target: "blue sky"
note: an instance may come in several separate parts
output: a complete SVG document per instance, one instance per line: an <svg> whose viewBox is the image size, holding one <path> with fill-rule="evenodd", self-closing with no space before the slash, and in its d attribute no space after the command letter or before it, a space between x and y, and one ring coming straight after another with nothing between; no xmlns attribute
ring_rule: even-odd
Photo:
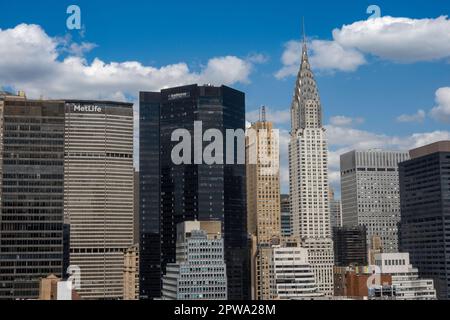
<svg viewBox="0 0 450 320"><path fill-rule="evenodd" d="M326 56L316 54L316 76L323 104L325 121L332 135L330 145L333 154L330 166L334 174L333 183L338 187L337 170L338 154L355 147L384 147L393 149L414 147L421 143L448 137L449 126L447 110L447 92L442 91L440 104L436 101L438 89L450 87L450 48L444 44L449 40L445 35L448 18L444 18L439 25L436 19L449 13L450 2L437 0L423 1L266 1L145 1L139 0L117 1L0 1L0 7L4 13L0 18L0 39L5 30L16 28L19 24L38 25L42 32L27 28L23 33L40 40L39 45L49 43L47 37L58 44L58 53L51 65L73 56L84 59L78 65L91 66L96 58L107 64L135 61L140 64L132 70L147 66L160 71L151 85L139 78L123 92L111 84L108 73L99 79L98 98L111 96L135 101L138 90L154 90L159 86L178 84L180 79L165 82L165 67L183 63L188 67L186 81L203 80L222 81L222 76L217 74L223 60L215 61L219 66L212 71L208 68L210 60L219 57L234 57L239 60L228 59L228 66L239 64L241 72L223 78L224 82L247 93L247 108L250 113L262 105L268 106L272 113L280 112L274 119L285 134L290 128L285 113L289 110L295 78L291 75L280 77L275 76L287 64L282 61L283 54L289 54L287 42L300 39L302 16L306 22L306 31L313 51L326 44L324 55L333 41L364 61L355 62L353 58L348 67L339 67L339 60L331 66ZM22 78L27 63L15 68L8 59L8 49L0 49L0 87L19 89L56 98L71 92L56 85L51 89L36 85L39 80L59 76L68 78L60 84L71 83L70 78L58 68L51 74L32 66L36 78L35 82ZM353 38L356 27L341 35L339 42L331 35L334 29L368 20L367 7L373 4L380 6L382 17L407 18L411 26L418 24L417 30L396 30L400 48L395 48L380 30L369 34L362 40ZM71 3L81 6L84 34L66 29L66 9ZM74 79L73 96L85 88L81 79ZM42 59L33 64L44 67L50 59L42 53ZM418 57L412 53L419 51L424 38L423 46L431 48ZM440 105L439 115L431 116L431 110ZM283 191L287 191L285 166ZM426 18L431 19L430 24L420 24ZM34 57L41 57L36 45ZM363 143L360 137L367 137L368 144ZM134 77L127 68L127 77ZM95 67L83 72L95 72ZM81 43L91 44L82 49ZM282 151L284 165L286 151ZM2 58L5 66L2 73ZM90 95L98 93L94 89Z"/></svg>

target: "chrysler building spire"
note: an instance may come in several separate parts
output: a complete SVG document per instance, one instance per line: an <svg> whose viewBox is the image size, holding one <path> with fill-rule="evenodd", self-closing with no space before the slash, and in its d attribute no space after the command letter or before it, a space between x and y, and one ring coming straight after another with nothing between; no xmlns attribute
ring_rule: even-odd
<svg viewBox="0 0 450 320"><path fill-rule="evenodd" d="M298 73L296 83L291 110L291 124L292 134L295 135L298 129L314 128L318 128L322 127L322 112L321 103L317 86L310 64L308 54L307 41L304 23L303 21L303 39L300 69Z"/></svg>

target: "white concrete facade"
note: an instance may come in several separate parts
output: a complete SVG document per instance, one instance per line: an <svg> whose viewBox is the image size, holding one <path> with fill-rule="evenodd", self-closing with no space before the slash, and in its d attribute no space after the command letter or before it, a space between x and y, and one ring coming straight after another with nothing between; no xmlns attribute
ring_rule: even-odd
<svg viewBox="0 0 450 320"><path fill-rule="evenodd" d="M272 263L273 283L272 287L273 295L276 299L280 299L284 300L289 299L310 298L322 296L318 291L315 275L308 261L308 250L300 247L273 247Z"/></svg>
<svg viewBox="0 0 450 320"><path fill-rule="evenodd" d="M419 278L419 271L410 264L409 253L384 253L375 255L375 264L379 267L382 274L390 274L392 277L392 285L394 288L397 300L436 300L436 292L433 280L429 279L423 279Z"/></svg>
<svg viewBox="0 0 450 320"><path fill-rule="evenodd" d="M301 246L308 249L309 261L314 271L319 291L328 296L332 296L334 291L333 282L333 271L334 259L329 201L328 166L328 152L326 134L322 121L322 108L317 86L309 63L306 44L304 44L303 49L301 67L297 79L291 111L292 123L291 139L289 149L290 181L290 190L293 225L293 236L301 241Z"/></svg>
<svg viewBox="0 0 450 320"><path fill-rule="evenodd" d="M224 258L224 241L220 232L221 228L221 222L206 222L211 228L202 228L203 222L194 221L182 223L178 226L177 249L177 256L176 263L169 263L166 268L166 273L163 277L162 300L227 300L227 283L226 266Z"/></svg>

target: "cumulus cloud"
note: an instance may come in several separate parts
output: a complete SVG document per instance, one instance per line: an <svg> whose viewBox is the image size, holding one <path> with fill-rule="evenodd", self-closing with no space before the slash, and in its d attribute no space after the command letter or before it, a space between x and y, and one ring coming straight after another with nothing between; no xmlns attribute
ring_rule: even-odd
<svg viewBox="0 0 450 320"><path fill-rule="evenodd" d="M420 123L424 121L426 117L426 112L423 110L419 110L414 114L403 114L398 117L397 116L397 121L402 123L406 123L413 122Z"/></svg>
<svg viewBox="0 0 450 320"><path fill-rule="evenodd" d="M62 40L58 38L49 36L39 25L21 24L12 29L0 30L0 84L18 89L23 89L32 97L42 96L57 98L88 98L92 99L121 98L131 96L136 97L139 90L157 90L168 87L192 83L206 83L231 85L237 83L248 83L254 62L233 56L216 57L212 58L198 71L192 71L185 62L176 63L160 67L148 66L137 61L107 62L97 57L90 62L82 55L96 46L90 43L68 43L67 39Z"/></svg>
<svg viewBox="0 0 450 320"><path fill-rule="evenodd" d="M386 16L383 17L356 22L350 25L345 25L340 29L333 30L333 39L342 46L359 49L360 51L374 55L383 59L399 62L407 62L428 61L446 58L450 57L450 21L447 16L443 16L433 19L417 19Z"/></svg>
<svg viewBox="0 0 450 320"><path fill-rule="evenodd" d="M345 48L333 41L313 40L308 43L310 58L310 62L313 68L317 70L332 71L340 71L347 72L354 71L360 66L367 63L363 55L363 54L352 48ZM285 49L282 56L283 67L274 75L279 79L297 75L300 61L302 46L302 42L298 41L290 41L285 44Z"/></svg>
<svg viewBox="0 0 450 320"><path fill-rule="evenodd" d="M355 71L359 66L366 64L366 61L363 55L358 51L352 48L341 46L339 43L331 41L315 40L311 42L312 56L310 60L311 64L316 68L320 70L342 71L347 72Z"/></svg>
<svg viewBox="0 0 450 320"><path fill-rule="evenodd" d="M330 118L330 124L334 126L342 127L346 127L354 125L358 125L363 124L365 120L364 119L359 117L355 118L344 116L334 116Z"/></svg>
<svg viewBox="0 0 450 320"><path fill-rule="evenodd" d="M313 40L309 42L310 60L312 67L320 71L331 71L352 72L367 63L367 56L374 56L381 59L399 63L410 63L422 61L432 61L450 58L450 21L446 15L433 19L417 19L385 16L383 17L355 22L349 25L345 25L332 31L332 40ZM285 44L285 49L281 59L283 67L274 75L280 79L297 74L300 61L301 44L297 41L290 41Z"/></svg>
<svg viewBox="0 0 450 320"><path fill-rule="evenodd" d="M49 36L39 25L21 24L13 28L0 31L0 87L7 87L16 90L24 90L29 97L96 99L108 99L135 102L135 151L136 167L138 163L138 142L139 138L138 123L138 109L137 98L138 92L143 90L154 91L169 87L195 83L203 84L208 83L218 85L230 85L238 83L249 83L251 74L254 64L265 62L267 58L263 55L253 54L243 59L234 56L212 57L200 70L192 71L185 62L181 62L159 67L145 65L137 61L107 62L98 57L89 62L84 55L96 47L94 43L84 42L79 44L72 41L70 37L59 38Z"/></svg>
<svg viewBox="0 0 450 320"><path fill-rule="evenodd" d="M450 140L450 131L437 131L421 133L416 133L409 135L402 136L379 134L363 130L352 128L330 125L326 126L329 147L331 151L329 153L329 161L330 183L338 190L340 186L340 155L353 150L360 150L377 149L401 151L406 151L442 140Z"/></svg>
<svg viewBox="0 0 450 320"><path fill-rule="evenodd" d="M270 60L269 56L265 55L266 54L257 53L253 53L255 54L250 54L247 58L248 61L257 64L261 64L266 63Z"/></svg>
<svg viewBox="0 0 450 320"><path fill-rule="evenodd" d="M436 93L436 106L431 110L430 114L435 120L446 123L450 123L450 87L445 87L438 89Z"/></svg>
<svg viewBox="0 0 450 320"><path fill-rule="evenodd" d="M407 136L393 136L373 133L368 131L351 128L336 127L336 126L331 125L326 126L329 144L334 147L340 149L344 148L367 149L380 148L394 150L407 150L441 140L446 140L450 138L450 131L436 131L428 133L417 133Z"/></svg>
<svg viewBox="0 0 450 320"><path fill-rule="evenodd" d="M79 56L81 56L97 47L97 45L93 43L85 42L80 43L82 44L74 43L70 43L68 47L67 52L72 55Z"/></svg>

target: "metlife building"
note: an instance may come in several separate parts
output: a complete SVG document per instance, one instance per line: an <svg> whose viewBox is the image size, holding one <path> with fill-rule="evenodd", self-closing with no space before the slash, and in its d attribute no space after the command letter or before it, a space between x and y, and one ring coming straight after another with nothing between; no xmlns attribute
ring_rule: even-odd
<svg viewBox="0 0 450 320"><path fill-rule="evenodd" d="M133 161L133 111L132 104L114 102L65 100L65 153L64 176L64 219L70 230L70 265L78 267L80 271L81 287L77 290L83 299L121 299L123 291L123 254L133 243L133 180L134 176Z"/></svg>

